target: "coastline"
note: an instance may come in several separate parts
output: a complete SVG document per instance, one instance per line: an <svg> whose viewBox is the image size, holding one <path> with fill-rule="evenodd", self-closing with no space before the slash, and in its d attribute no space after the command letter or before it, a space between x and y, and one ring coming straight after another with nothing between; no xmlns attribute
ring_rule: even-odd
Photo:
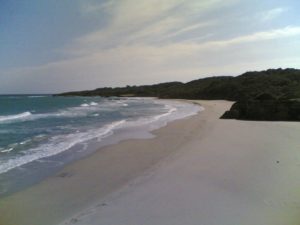
<svg viewBox="0 0 300 225"><path fill-rule="evenodd" d="M227 120L220 120L219 117L231 106L232 102L220 101L198 101L206 109L194 116L169 123L168 125L152 132L156 137L151 139L135 140L127 140L115 145L105 147L92 155L67 166L55 176L49 178L41 183L7 198L0 200L0 225L34 225L63 224L97 225L102 224L126 225L141 224L184 224L189 225L202 223L206 224L281 225L295 225L299 223L300 197L299 185L300 181L299 123L287 122L262 122Z"/></svg>
<svg viewBox="0 0 300 225"><path fill-rule="evenodd" d="M65 113L72 111L71 121L59 122L61 124L60 129L65 127L74 131L66 134L54 134L54 136L50 133L44 136L42 135L36 138L46 138L51 137L44 143L35 148L28 147L36 136L31 137L28 134L27 142L16 142L14 145L18 148L24 147L24 155L7 155L7 160L1 156L0 165L0 199L39 183L48 177L53 175L63 169L66 165L83 158L106 146L114 145L124 140L135 139L145 139L153 137L152 131L164 126L169 122L194 115L201 109L199 106L185 102L181 102L177 100L162 100L154 98L126 98L104 102L106 100L86 99L76 104L75 108L66 107L60 114L63 120ZM39 132L43 130L52 130L51 123L47 124L43 124L43 120L41 120L43 128L39 128ZM105 110L120 111L120 115L112 113L112 119ZM40 121L32 118L34 122L24 125L30 127L35 123L38 128ZM140 109L134 110L136 104L140 104L144 105L146 112ZM42 115L51 118L52 113L44 114L33 114L36 118ZM99 114L94 115L94 111L101 113L103 118L98 118ZM87 115L82 122L80 117L82 113ZM53 125L58 122L54 118ZM79 124L87 124L85 128ZM158 107L151 108L154 104ZM17 152L12 148L12 153ZM88 116L87 112L93 113ZM29 133L35 130L34 127ZM64 103L68 104L68 100ZM0 148L0 154L2 153Z"/></svg>
<svg viewBox="0 0 300 225"><path fill-rule="evenodd" d="M189 125L184 121L188 121L194 116L187 117L170 121L166 124L156 125L153 127L159 127L151 131L144 131L138 135L133 134L123 140L117 142L111 141L111 144L102 146L91 154L83 158L68 164L55 174L26 189L0 199L0 225L6 225L13 224L17 225L34 224L40 225L55 224L78 211L79 211L90 205L94 200L102 197L112 192L125 184L151 167L159 161L173 152L177 144L182 142L184 138L176 138L174 143L167 142L177 136L174 132L171 137L160 138L161 134L168 133L169 126L175 126L175 130L182 126L186 127L182 132L189 130ZM152 146L152 141L157 148L156 152L150 147L145 147L145 145ZM185 100L170 100L174 101L194 103ZM171 148L163 147L170 144ZM169 138L167 140L163 140L163 144L161 139ZM80 196L81 200L76 199ZM98 191L95 187L99 187Z"/></svg>

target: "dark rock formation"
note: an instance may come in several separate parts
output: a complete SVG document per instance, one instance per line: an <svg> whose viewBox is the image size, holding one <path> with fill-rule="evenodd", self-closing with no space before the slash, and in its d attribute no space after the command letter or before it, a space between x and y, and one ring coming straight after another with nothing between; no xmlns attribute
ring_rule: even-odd
<svg viewBox="0 0 300 225"><path fill-rule="evenodd" d="M258 120L269 121L300 121L300 101L294 100L289 100L277 99L272 96L268 94L263 94L252 100L244 100L238 101L232 105L231 109L225 112L221 117L223 119L232 119L251 120L255 120L260 121Z"/></svg>

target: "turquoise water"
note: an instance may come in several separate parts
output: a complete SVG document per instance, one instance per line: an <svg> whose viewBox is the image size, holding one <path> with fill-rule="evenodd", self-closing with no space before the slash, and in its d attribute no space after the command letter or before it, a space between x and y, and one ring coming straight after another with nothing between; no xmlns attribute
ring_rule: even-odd
<svg viewBox="0 0 300 225"><path fill-rule="evenodd" d="M44 171L49 171L49 164L46 159L56 156L55 160L59 161L59 165L63 165L68 162L79 157L69 157L79 153L81 157L90 152L89 143L93 143L94 148L107 139L111 140L123 131L123 135L138 130L150 131L163 125L169 121L192 115L199 111L199 107L191 104L180 103L173 101L166 101L149 98L112 98L90 97L55 97L44 95L46 96L0 96L0 179L2 174L6 181L14 178L6 174L14 174L14 177L34 176L43 177L35 171L43 171L42 167L45 167ZM69 156L67 157L56 157L61 154ZM0 193L7 191L7 184L6 189L1 191L0 185ZM32 163L36 163L34 167L30 166Z"/></svg>

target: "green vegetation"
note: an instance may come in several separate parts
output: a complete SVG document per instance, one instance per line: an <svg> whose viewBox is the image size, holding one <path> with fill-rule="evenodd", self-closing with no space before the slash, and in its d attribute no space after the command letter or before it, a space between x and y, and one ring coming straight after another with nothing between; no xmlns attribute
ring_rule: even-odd
<svg viewBox="0 0 300 225"><path fill-rule="evenodd" d="M71 92L59 94L59 96L99 96L108 97L112 96L121 97L160 97L163 91L167 91L171 88L177 87L182 85L182 83L178 82L168 82L170 83L165 83L152 85L134 86L119 87L115 88L108 87L95 89L96 90L87 91Z"/></svg>
<svg viewBox="0 0 300 225"><path fill-rule="evenodd" d="M164 83L152 85L136 86L130 86L114 88L106 87L88 91L71 92L59 94L65 96L75 95L84 96L126 96L147 97L172 98L197 99L222 99L236 101L246 99L251 99L265 92L270 94L277 98L291 99L292 98L300 98L300 70L292 69L270 69L270 70L258 72L248 72L236 77L227 76L211 77L195 80L187 83L175 82Z"/></svg>
<svg viewBox="0 0 300 225"><path fill-rule="evenodd" d="M61 96L72 96L76 95L83 96L126 96L147 97L170 98L193 99L198 99L215 100L219 99L236 101L231 110L225 113L221 118L251 119L252 120L300 120L299 101L294 99L300 99L300 70L294 69L269 69L269 70L257 72L247 72L237 77L227 76L211 77L195 80L187 83L175 82L164 83L152 85L136 86L130 86L115 88L100 88L89 91L71 92L59 94Z"/></svg>

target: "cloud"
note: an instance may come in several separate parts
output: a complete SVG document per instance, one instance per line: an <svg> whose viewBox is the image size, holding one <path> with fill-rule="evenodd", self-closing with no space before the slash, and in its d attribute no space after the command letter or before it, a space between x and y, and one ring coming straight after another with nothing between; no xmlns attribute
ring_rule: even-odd
<svg viewBox="0 0 300 225"><path fill-rule="evenodd" d="M227 24L224 19L230 22L239 20L231 14L231 8L237 5L238 0L150 0L137 1L133 0L110 0L99 3L89 0L82 0L81 11L87 15L92 15L95 19L99 13L108 15L103 26L91 32L76 38L60 51L67 57L63 60L34 67L22 68L9 71L1 71L0 89L3 93L12 90L26 92L59 92L73 90L91 89L106 86L121 86L129 84L147 84L175 80L186 81L209 75L236 74L249 69L254 70L287 65L300 66L296 52L300 52L300 45L293 43L294 38L300 36L300 26L287 26L272 28L267 30L259 29L260 26L255 26L255 30L242 29L247 34L242 34L239 27L234 27L233 32L228 32L227 25L236 25L236 23ZM219 15L220 10L228 9L229 14ZM280 10L274 10L273 15L278 15ZM226 34L220 32L223 28Z"/></svg>
<svg viewBox="0 0 300 225"><path fill-rule="evenodd" d="M105 27L75 39L72 43L63 50L64 54L72 56L81 56L95 53L104 49L122 46L139 44L148 45L161 45L167 42L176 42L181 41L176 37L195 32L194 36L203 36L200 31L218 23L217 19L204 19L203 15L207 14L215 10L235 4L238 0L229 0L225 2L220 0L191 0L187 1L183 0L157 0L145 1L123 0L121 1L110 1L96 5L89 5L84 10L90 12L105 8L110 15L109 21Z"/></svg>
<svg viewBox="0 0 300 225"><path fill-rule="evenodd" d="M203 45L203 46L207 46L224 47L231 45L248 43L252 42L256 42L270 40L278 39L296 36L300 35L300 27L287 26L287 27L265 31L253 33L253 34L236 37L228 40L223 40L219 41L209 42Z"/></svg>
<svg viewBox="0 0 300 225"><path fill-rule="evenodd" d="M177 29L177 30L168 34L163 37L165 38L170 38L178 36L190 32L207 27L212 26L218 23L214 20L212 20L210 21L201 22L186 26L181 29Z"/></svg>
<svg viewBox="0 0 300 225"><path fill-rule="evenodd" d="M262 13L261 14L261 20L265 22L268 21L272 20L278 17L285 12L289 10L286 8L273 8L273 9L266 11Z"/></svg>
<svg viewBox="0 0 300 225"><path fill-rule="evenodd" d="M297 55L300 48L294 48L295 54L286 50L286 46L291 42L284 42L280 46L271 40L283 39L295 37L300 34L300 27L287 27L263 32L258 32L247 35L219 41L210 41L202 43L192 42L176 43L172 43L162 46L137 44L137 45L120 46L107 49L91 54L58 62L48 64L37 67L22 68L17 70L1 73L5 82L0 85L2 91L6 91L6 87L14 87L14 90L20 90L29 92L34 89L37 92L59 92L69 90L74 90L91 89L106 86L121 86L129 84L148 84L175 80L186 81L198 78L202 75L206 76L211 75L234 74L250 69L265 69L269 67L300 66ZM267 44L262 42L268 40Z"/></svg>
<svg viewBox="0 0 300 225"><path fill-rule="evenodd" d="M115 1L113 0L108 0L104 2L100 3L97 3L85 0L80 2L80 12L85 15L92 14L100 13L104 11L108 12L112 10L113 6L115 3Z"/></svg>

